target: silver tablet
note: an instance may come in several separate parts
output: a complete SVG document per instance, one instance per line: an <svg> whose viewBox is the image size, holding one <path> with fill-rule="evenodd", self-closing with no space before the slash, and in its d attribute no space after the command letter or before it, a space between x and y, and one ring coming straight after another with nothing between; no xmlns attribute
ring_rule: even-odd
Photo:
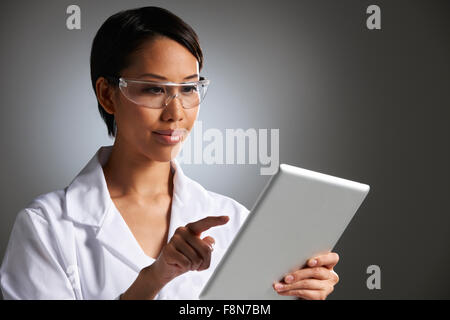
<svg viewBox="0 0 450 320"><path fill-rule="evenodd" d="M295 299L295 297L278 295L273 288L273 282L283 279L286 274L304 266L307 260L316 255L332 250L363 201L370 189L368 185L280 163L278 171L272 176L257 200L246 220L219 263L200 294L199 299Z"/></svg>

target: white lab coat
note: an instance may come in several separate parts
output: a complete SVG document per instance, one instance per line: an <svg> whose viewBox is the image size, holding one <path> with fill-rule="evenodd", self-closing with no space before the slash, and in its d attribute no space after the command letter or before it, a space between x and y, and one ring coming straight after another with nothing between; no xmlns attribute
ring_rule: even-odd
<svg viewBox="0 0 450 320"><path fill-rule="evenodd" d="M117 299L133 282L141 269L153 263L154 259L145 254L110 198L102 168L110 154L113 146L102 146L82 170L66 188L40 195L19 212L16 218L0 271L0 284L5 299ZM176 228L208 216L230 215L230 219L226 225L214 227L202 233L201 237L209 235L216 240L209 269L202 271L189 271L172 280L158 293L155 299L196 299L242 224L249 214L249 210L233 199L207 190L198 183L185 176L177 160L173 159L170 167L175 171L173 196L168 241L173 235Z"/></svg>

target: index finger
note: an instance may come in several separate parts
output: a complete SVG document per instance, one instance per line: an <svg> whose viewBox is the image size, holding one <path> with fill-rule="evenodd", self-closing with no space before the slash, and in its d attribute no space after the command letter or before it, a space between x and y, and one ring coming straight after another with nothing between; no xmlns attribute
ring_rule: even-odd
<svg viewBox="0 0 450 320"><path fill-rule="evenodd" d="M186 224L188 225L185 226L195 234L198 235L212 227L225 224L229 221L229 216L209 216L200 220Z"/></svg>

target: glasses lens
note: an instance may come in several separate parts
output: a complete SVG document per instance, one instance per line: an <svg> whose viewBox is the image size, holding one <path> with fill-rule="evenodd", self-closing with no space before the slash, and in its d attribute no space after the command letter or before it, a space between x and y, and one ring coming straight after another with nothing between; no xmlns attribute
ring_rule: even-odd
<svg viewBox="0 0 450 320"><path fill-rule="evenodd" d="M184 108L192 108L198 106L206 95L207 88L207 84L201 84L203 83L175 86L169 86L140 82L129 81L126 80L121 82L120 89L127 98L139 105L150 108L164 108L174 97L178 93L178 98Z"/></svg>

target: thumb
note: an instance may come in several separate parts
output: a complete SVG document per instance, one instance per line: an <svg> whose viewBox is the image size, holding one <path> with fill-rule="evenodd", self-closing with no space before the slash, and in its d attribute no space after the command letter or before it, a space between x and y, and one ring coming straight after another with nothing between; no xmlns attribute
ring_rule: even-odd
<svg viewBox="0 0 450 320"><path fill-rule="evenodd" d="M214 238L213 238L209 236L206 237L202 239L202 240L206 242L211 248L211 252L214 248L215 241Z"/></svg>

